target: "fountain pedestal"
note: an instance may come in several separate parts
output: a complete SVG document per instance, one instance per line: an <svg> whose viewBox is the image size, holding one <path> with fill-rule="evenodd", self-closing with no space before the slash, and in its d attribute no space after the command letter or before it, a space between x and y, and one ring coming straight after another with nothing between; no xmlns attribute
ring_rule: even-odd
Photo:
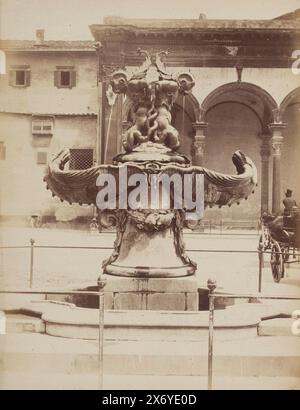
<svg viewBox="0 0 300 410"><path fill-rule="evenodd" d="M167 211L137 211L125 211L121 216L117 217L122 226L118 224L117 238L114 245L115 250L111 256L103 265L104 269L103 273L111 275L149 279L150 278L162 278L181 277L194 275L196 268L196 264L188 258L184 251L184 245L182 237L182 224L180 212L171 210Z"/></svg>
<svg viewBox="0 0 300 410"><path fill-rule="evenodd" d="M107 284L105 290L105 308L113 310L162 310L185 311L194 311L198 310L198 302L197 281L195 276L174 279L170 278L127 278L115 277L108 275L102 275L107 279Z"/></svg>
<svg viewBox="0 0 300 410"><path fill-rule="evenodd" d="M103 164L87 169L79 170L64 169L70 158L70 151L62 151L55 156L47 169L44 179L53 196L57 195L63 202L96 205L99 211L99 225L106 214L116 223L116 238L112 254L108 260L104 261L102 274L109 277L105 291L107 308L118 309L185 310L197 310L198 306L197 282L195 277L196 265L186 256L182 230L186 221L191 219L191 213L197 222L202 216L203 207L231 205L249 196L257 183L257 173L254 163L240 151L235 152L232 158L237 171L237 175L226 175L198 166L192 165L190 159L179 152L180 138L177 130L172 124L171 109L179 94L185 95L191 91L195 83L190 73L171 74L167 72L164 62L167 52L160 52L152 56L145 50L138 51L146 57L144 64L131 77L125 70L117 70L112 74L110 84L115 94L125 94L131 103L133 125L122 136L124 151L115 157L113 165ZM149 194L155 186L160 188L153 206L151 194L149 203ZM121 171L125 166L128 180L124 183ZM135 187L136 181L141 185Z"/></svg>

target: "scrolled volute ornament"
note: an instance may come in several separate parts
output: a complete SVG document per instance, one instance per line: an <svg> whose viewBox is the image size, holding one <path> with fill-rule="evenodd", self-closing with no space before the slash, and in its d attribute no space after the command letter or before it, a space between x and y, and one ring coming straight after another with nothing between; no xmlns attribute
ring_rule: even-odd
<svg viewBox="0 0 300 410"><path fill-rule="evenodd" d="M118 70L114 72L111 77L110 84L114 93L117 94L125 94L127 90L128 82L127 74L125 70Z"/></svg>
<svg viewBox="0 0 300 410"><path fill-rule="evenodd" d="M182 94L186 94L190 93L195 84L194 78L193 77L190 73L186 72L181 72L177 77L177 82L179 86L179 92Z"/></svg>

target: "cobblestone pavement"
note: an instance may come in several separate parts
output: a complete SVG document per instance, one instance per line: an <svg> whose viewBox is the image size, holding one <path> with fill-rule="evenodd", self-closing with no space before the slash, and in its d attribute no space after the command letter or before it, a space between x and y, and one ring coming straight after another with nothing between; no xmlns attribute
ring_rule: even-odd
<svg viewBox="0 0 300 410"><path fill-rule="evenodd" d="M198 263L197 277L200 286L205 286L209 277L216 278L219 288L245 292L257 292L258 280L258 258L256 253L219 253L206 251L217 250L256 251L258 242L258 236L255 231L231 232L224 234L204 234L187 232L185 234L186 248L201 251L199 252L188 252L191 258ZM60 287L85 284L95 284L101 269L101 262L110 255L111 250L89 249L36 248L34 252L34 287ZM101 234L75 230L45 229L13 228L1 228L1 246L28 246L31 238L35 238L35 244L42 246L46 245L55 246L112 247L115 235L107 232ZM28 283L30 260L30 249L0 249L0 287L25 287ZM288 277L284 279L278 284L273 282L269 262L269 255L266 254L262 288L263 292L288 295L300 296L300 264L292 264L287 270Z"/></svg>

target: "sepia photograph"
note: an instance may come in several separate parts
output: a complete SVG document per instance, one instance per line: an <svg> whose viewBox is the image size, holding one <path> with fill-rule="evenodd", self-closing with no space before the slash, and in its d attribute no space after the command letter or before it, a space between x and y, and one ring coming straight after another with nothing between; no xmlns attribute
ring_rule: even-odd
<svg viewBox="0 0 300 410"><path fill-rule="evenodd" d="M200 406L200 390L300 390L300 0L149 0L0 0L0 390L96 390L100 406Z"/></svg>

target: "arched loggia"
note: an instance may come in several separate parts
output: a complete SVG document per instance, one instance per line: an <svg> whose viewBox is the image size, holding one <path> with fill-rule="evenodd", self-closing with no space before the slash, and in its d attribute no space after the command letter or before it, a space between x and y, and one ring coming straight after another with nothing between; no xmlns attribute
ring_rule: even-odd
<svg viewBox="0 0 300 410"><path fill-rule="evenodd" d="M282 117L284 116L286 109L290 106L294 104L300 104L300 87L297 87L289 93L287 95L282 101L280 105L280 112Z"/></svg>
<svg viewBox="0 0 300 410"><path fill-rule="evenodd" d="M284 128L283 133L284 138L281 148L281 178L282 182L281 187L281 197L283 197L286 189L290 189L293 191L293 195L299 207L300 205L300 192L298 179L300 174L300 164L299 160L300 150L300 137L299 133L300 127L300 87L297 87L285 96L280 105L280 114Z"/></svg>
<svg viewBox="0 0 300 410"><path fill-rule="evenodd" d="M201 105L201 115L203 120L205 121L208 111L214 106L221 102L229 102L227 101L239 102L247 106L252 110L255 111L259 118L265 131L267 130L268 126L273 120L273 111L278 109L278 105L272 96L264 89L254 84L245 82L234 82L232 83L228 83L221 86L212 91L203 101Z"/></svg>
<svg viewBox="0 0 300 410"><path fill-rule="evenodd" d="M225 84L217 88L205 97L201 104L200 117L202 122L207 124L205 139L204 165L218 169L223 172L232 172L231 155L235 150L240 149L252 158L256 165L258 170L260 186L254 196L249 199L249 203L242 206L240 210L228 211L222 216L235 217L242 219L258 217L260 212L269 208L269 196L270 189L269 166L271 151L270 147L271 131L269 126L274 120L274 115L278 110L278 106L275 100L266 90L252 83L239 82Z"/></svg>

